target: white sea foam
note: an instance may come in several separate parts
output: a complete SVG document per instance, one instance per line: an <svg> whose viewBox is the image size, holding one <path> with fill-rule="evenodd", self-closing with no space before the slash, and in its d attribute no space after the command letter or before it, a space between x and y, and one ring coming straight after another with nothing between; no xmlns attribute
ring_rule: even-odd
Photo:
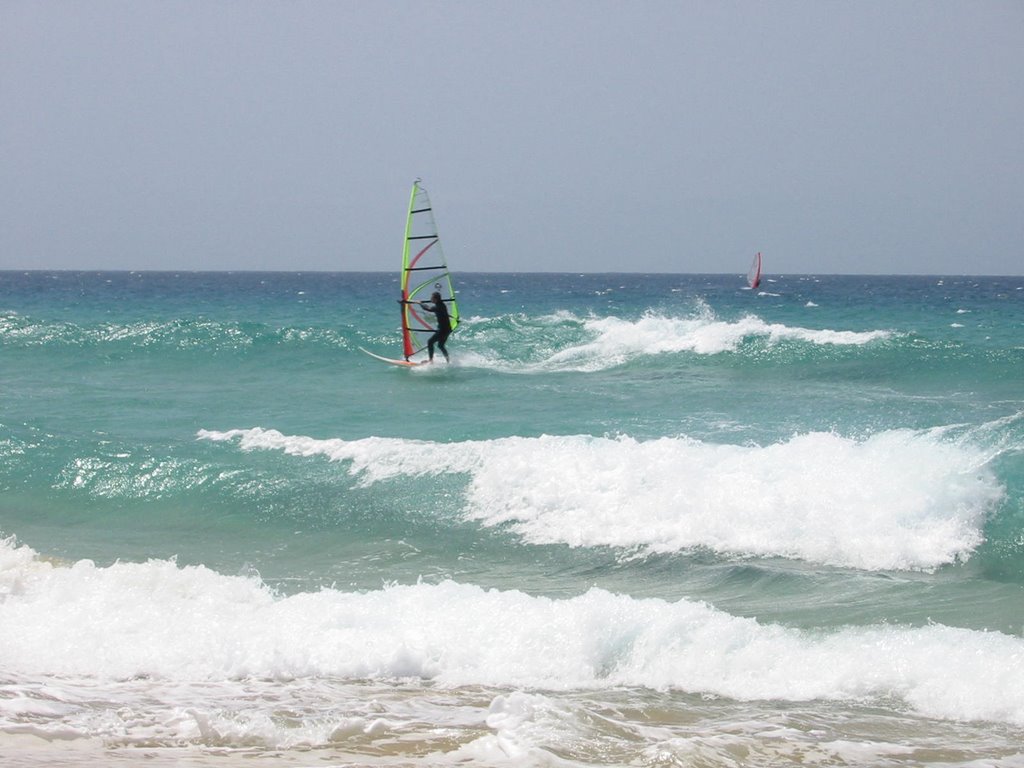
<svg viewBox="0 0 1024 768"><path fill-rule="evenodd" d="M794 327L779 323L769 323L753 315L747 315L735 321L725 321L706 316L690 320L676 319L649 314L634 323L616 318L607 318L588 321L587 325L599 333L598 343L625 345L633 335L639 337L638 346L647 351L693 351L704 355L735 350L744 339L752 337L766 338L770 343L793 340L820 345L861 345L892 336L892 332L887 330L859 331L843 331Z"/></svg>
<svg viewBox="0 0 1024 768"><path fill-rule="evenodd" d="M706 306L697 316L684 318L648 313L635 321L614 317L592 317L580 321L590 340L558 350L542 361L533 365L529 370L599 370L619 364L640 356L687 352L703 355L712 355L735 351L747 339L761 339L770 344L792 341L818 345L859 346L892 336L889 330L851 331L794 327L779 323L769 323L752 314L730 321L718 319Z"/></svg>
<svg viewBox="0 0 1024 768"><path fill-rule="evenodd" d="M324 440L256 428L222 432L200 431L200 439L237 442L243 450L270 449L298 456L322 456L349 464L347 469L364 486L402 476L462 474L467 477L463 515L485 526L503 526L534 544L564 543L576 547L613 547L661 554L704 548L727 554L777 556L858 569L930 569L969 557L982 541L986 518L1003 497L1004 490L987 466L991 453L945 431L890 430L860 440L829 433L809 433L767 446L712 444L682 437L639 441L628 437L552 436L507 438L444 444L400 439Z"/></svg>
<svg viewBox="0 0 1024 768"><path fill-rule="evenodd" d="M528 373L559 371L600 371L645 356L680 353L711 355L734 352L745 342L755 340L772 345L791 342L822 346L860 346L892 337L894 332L889 330L855 331L807 328L767 322L755 315L747 315L735 320L721 320L707 304L699 302L692 316L680 317L649 311L636 320L610 316L581 316L565 310L534 318L527 324L521 316L512 316L507 320L515 326L520 337L529 339L538 325L543 330L543 343L536 343L535 356L531 361L517 364L511 372ZM463 349L458 356L460 363L469 367L508 368L508 363L499 352L483 352ZM485 346L489 341L497 349L504 349L508 344L507 328L484 330L487 318L473 318L477 324L477 343ZM561 343L552 350L552 339L562 338ZM571 341L564 338L567 333L573 335ZM811 301L806 306L818 306Z"/></svg>
<svg viewBox="0 0 1024 768"><path fill-rule="evenodd" d="M42 562L29 549L0 541L0 653L6 677L130 681L140 679L189 683L251 679L424 680L441 687L492 686L563 691L638 687L675 690L749 700L873 702L896 697L921 714L942 718L997 721L1024 725L1024 639L943 626L875 626L809 632L734 616L700 602L634 598L594 589L572 598L553 599L450 582L396 585L370 592L323 591L279 597L254 579L221 575L204 567L178 567L174 562L119 563L103 568L84 560L67 567ZM26 716L18 699L0 701L0 722ZM490 714L499 730L519 715L504 705ZM43 698L39 704L61 708L61 697Z"/></svg>

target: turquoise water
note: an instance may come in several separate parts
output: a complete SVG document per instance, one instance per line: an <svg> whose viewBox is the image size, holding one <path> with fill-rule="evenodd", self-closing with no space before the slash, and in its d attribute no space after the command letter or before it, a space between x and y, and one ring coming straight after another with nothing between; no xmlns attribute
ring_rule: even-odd
<svg viewBox="0 0 1024 768"><path fill-rule="evenodd" d="M357 348L398 356L397 277L386 273L0 273L0 746L17 747L25 765L75 763L86 755L216 765L257 757L266 764L535 765L1022 764L1024 753L1024 278L772 276L755 292L733 275L457 275L463 322L451 339L452 363L404 369L381 364Z"/></svg>

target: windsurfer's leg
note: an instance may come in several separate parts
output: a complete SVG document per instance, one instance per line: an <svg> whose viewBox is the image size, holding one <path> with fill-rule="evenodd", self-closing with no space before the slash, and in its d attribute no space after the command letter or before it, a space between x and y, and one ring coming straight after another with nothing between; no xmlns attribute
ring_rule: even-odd
<svg viewBox="0 0 1024 768"><path fill-rule="evenodd" d="M438 345L446 360L446 361L450 361L449 355L446 349L446 342L449 334L441 334L438 340Z"/></svg>

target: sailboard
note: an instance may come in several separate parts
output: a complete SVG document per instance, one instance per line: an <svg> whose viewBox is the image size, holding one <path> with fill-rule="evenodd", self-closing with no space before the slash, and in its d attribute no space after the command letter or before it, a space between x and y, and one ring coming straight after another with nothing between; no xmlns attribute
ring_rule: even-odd
<svg viewBox="0 0 1024 768"><path fill-rule="evenodd" d="M359 349L366 354L383 362L398 366L411 367L425 364L429 361L424 360L418 361L413 361L386 357L375 353L360 346Z"/></svg>
<svg viewBox="0 0 1024 768"><path fill-rule="evenodd" d="M459 311L451 275L444 254L430 199L420 178L413 183L406 220L400 279L401 340L402 358L393 358L382 356L360 347L362 351L375 358L395 365L412 366L423 364L428 361L412 359L425 348L427 339L436 331L435 316L421 307L419 302L429 302L434 291L439 293L448 310L452 331L459 324Z"/></svg>
<svg viewBox="0 0 1024 768"><path fill-rule="evenodd" d="M760 251L755 256L747 274L747 280L748 284L751 289L756 289L759 285L761 281L761 276L762 260Z"/></svg>

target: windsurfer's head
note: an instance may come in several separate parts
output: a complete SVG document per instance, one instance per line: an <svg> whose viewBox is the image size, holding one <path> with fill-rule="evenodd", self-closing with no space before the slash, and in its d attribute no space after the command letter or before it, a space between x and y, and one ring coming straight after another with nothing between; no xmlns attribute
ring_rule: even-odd
<svg viewBox="0 0 1024 768"><path fill-rule="evenodd" d="M437 303L441 303L442 299L440 292L434 291L431 297L432 302Z"/></svg>

